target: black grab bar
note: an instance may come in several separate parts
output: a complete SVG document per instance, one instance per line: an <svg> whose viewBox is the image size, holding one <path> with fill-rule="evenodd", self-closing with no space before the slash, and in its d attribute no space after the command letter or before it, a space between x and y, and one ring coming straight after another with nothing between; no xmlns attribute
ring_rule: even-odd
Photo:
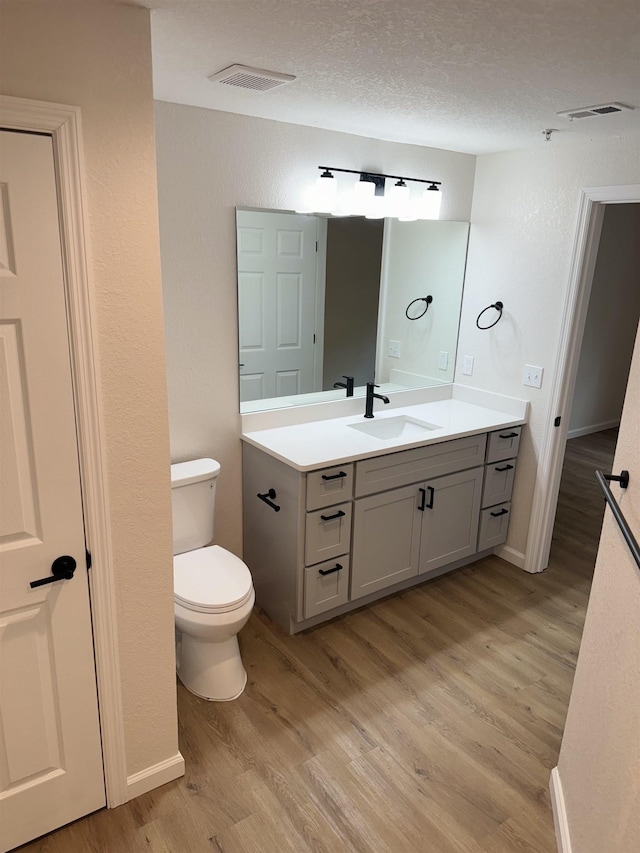
<svg viewBox="0 0 640 853"><path fill-rule="evenodd" d="M615 481L620 482L622 488L627 488L629 481L629 471L623 470L620 475L605 475L600 471L596 469L595 474L596 478L602 490L606 501L609 506L625 540L627 543L638 567L640 570L640 547L631 530L628 523L608 485L608 481Z"/></svg>

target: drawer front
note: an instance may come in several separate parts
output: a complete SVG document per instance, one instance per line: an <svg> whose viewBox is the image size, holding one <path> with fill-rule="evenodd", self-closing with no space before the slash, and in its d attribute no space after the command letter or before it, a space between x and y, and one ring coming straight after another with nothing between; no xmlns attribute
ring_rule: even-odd
<svg viewBox="0 0 640 853"><path fill-rule="evenodd" d="M485 466L485 475L483 488L482 507L489 507L510 501L512 493L515 471L515 459L511 459Z"/></svg>
<svg viewBox="0 0 640 853"><path fill-rule="evenodd" d="M308 567L304 570L304 618L309 618L346 603L348 599L350 564L349 555L336 559Z"/></svg>
<svg viewBox="0 0 640 853"><path fill-rule="evenodd" d="M306 509L313 510L332 505L351 499L353 490L353 480L354 466L352 462L348 464L312 472L307 475Z"/></svg>
<svg viewBox="0 0 640 853"><path fill-rule="evenodd" d="M487 463L515 458L518 453L519 444L521 431L521 427L508 428L489 433L487 451Z"/></svg>
<svg viewBox="0 0 640 853"><path fill-rule="evenodd" d="M356 497L372 494L393 488L419 482L434 477L479 466L484 464L486 441L486 433L481 434L364 460L356 463L355 493Z"/></svg>
<svg viewBox="0 0 640 853"><path fill-rule="evenodd" d="M510 503L503 504L481 510L479 532L478 551L482 551L486 549L498 546L506 541L510 515Z"/></svg>
<svg viewBox="0 0 640 853"><path fill-rule="evenodd" d="M305 565L312 565L327 560L331 560L341 555L348 553L350 549L350 542L352 507L352 503L345 503L329 508L312 512L306 514L305 559Z"/></svg>

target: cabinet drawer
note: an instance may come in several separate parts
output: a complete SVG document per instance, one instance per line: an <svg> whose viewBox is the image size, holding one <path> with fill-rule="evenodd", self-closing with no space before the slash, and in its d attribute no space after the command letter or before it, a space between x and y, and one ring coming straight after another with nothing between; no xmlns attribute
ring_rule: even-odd
<svg viewBox="0 0 640 853"><path fill-rule="evenodd" d="M433 477L479 466L484 464L486 441L486 433L476 435L364 460L356 463L355 492L356 497L376 493L400 486L416 483Z"/></svg>
<svg viewBox="0 0 640 853"><path fill-rule="evenodd" d="M512 459L485 466L485 473L482 500L482 507L490 507L500 503L508 502L511 498L515 471L515 459Z"/></svg>
<svg viewBox="0 0 640 853"><path fill-rule="evenodd" d="M348 599L349 577L350 563L348 554L337 560L332 560L308 567L304 571L304 618L309 618L346 603Z"/></svg>
<svg viewBox="0 0 640 853"><path fill-rule="evenodd" d="M307 510L313 510L339 503L352 498L353 484L353 462L348 464L316 471L309 473L307 477L306 506Z"/></svg>
<svg viewBox="0 0 640 853"><path fill-rule="evenodd" d="M352 503L345 503L306 514L305 559L305 565L312 565L327 560L331 560L350 551L350 542Z"/></svg>
<svg viewBox="0 0 640 853"><path fill-rule="evenodd" d="M519 427L507 428L490 433L489 432L486 461L488 463L515 458L518 452L521 431L521 427Z"/></svg>
<svg viewBox="0 0 640 853"><path fill-rule="evenodd" d="M489 548L498 546L506 541L510 515L510 503L487 508L482 510L480 516L478 551L482 551Z"/></svg>

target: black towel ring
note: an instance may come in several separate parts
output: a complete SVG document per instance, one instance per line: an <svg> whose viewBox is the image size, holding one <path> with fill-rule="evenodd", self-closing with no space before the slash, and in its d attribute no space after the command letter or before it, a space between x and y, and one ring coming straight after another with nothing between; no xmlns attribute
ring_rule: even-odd
<svg viewBox="0 0 640 853"><path fill-rule="evenodd" d="M408 320L415 320L419 319L425 315L428 310L429 304L433 301L433 297L429 294L427 297L423 297L417 298L410 302L406 309L405 314ZM424 302L425 304L424 310L416 316L409 316L409 310L416 302Z"/></svg>
<svg viewBox="0 0 640 853"><path fill-rule="evenodd" d="M501 301L497 301L497 302L489 306L481 311L476 320L476 324L477 328L483 330L490 329L498 323L502 316L503 308L503 304ZM479 321L481 317L485 312L491 309L495 309L499 312L498 316L494 322L488 325L482 326Z"/></svg>

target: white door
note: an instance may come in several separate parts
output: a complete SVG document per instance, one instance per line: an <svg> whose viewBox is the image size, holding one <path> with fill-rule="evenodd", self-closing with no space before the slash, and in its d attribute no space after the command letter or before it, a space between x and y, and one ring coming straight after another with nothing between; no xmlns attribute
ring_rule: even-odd
<svg viewBox="0 0 640 853"><path fill-rule="evenodd" d="M0 847L3 852L105 805L105 799L79 472L52 144L51 137L4 131L0 133L0 480ZM32 588L32 581L52 577L52 563L62 555L76 561L75 576Z"/></svg>
<svg viewBox="0 0 640 853"><path fill-rule="evenodd" d="M315 216L237 211L238 298L239 326L240 402L312 392L314 388L315 304L317 254L316 250L317 224Z"/></svg>

